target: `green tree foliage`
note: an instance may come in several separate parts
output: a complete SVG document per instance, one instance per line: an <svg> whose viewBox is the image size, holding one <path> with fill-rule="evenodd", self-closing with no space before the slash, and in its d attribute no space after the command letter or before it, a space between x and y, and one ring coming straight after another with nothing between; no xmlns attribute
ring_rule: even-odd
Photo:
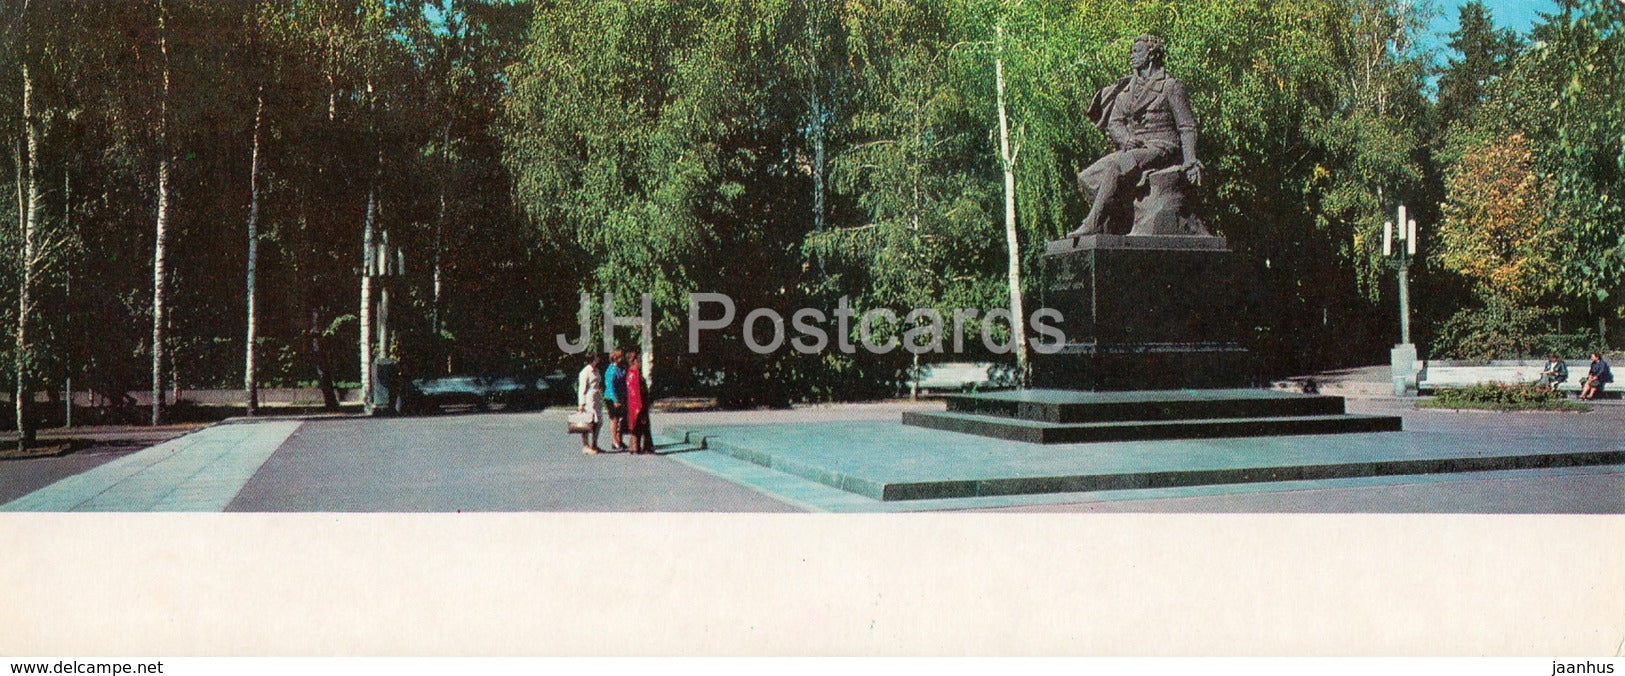
<svg viewBox="0 0 1625 676"><path fill-rule="evenodd" d="M507 87L503 71L515 56L530 10L514 3L461 0L433 9L409 3L340 3L264 0L256 2L166 2L170 82L167 142L171 152L168 346L175 358L165 381L178 379L185 388L241 382L245 248L241 229L247 211L249 155L257 92L266 92L261 184L261 337L268 384L355 379L353 354L360 233L370 179L382 155L379 225L405 246L410 262L428 261L436 191L444 171L434 150L445 136L461 144L449 202L458 226L447 248L472 265L449 267L444 285L459 292L443 311L459 331L484 332L489 351L423 354L421 364L458 362L458 368L507 368L540 352L505 349L537 334L538 256L518 228L492 125ZM0 129L8 169L0 179L7 218L15 217L14 149L21 136L19 59L30 58L41 139L42 222L82 242L36 283L33 305L42 309L30 337L40 388L59 388L68 376L113 403L133 403L123 393L144 388L152 327L152 241L160 70L155 3L8 3L0 24L6 38L0 57ZM412 278L394 300L395 330L407 334L407 345L429 346L427 312L414 309L412 290L427 289L428 266L408 265ZM462 49L458 76L447 78L415 36L449 33L436 24L455 15ZM457 83L455 122L448 135L439 115L424 115L425 93L445 82ZM3 311L15 310L17 289L8 274ZM521 283L488 284L504 275Z"/></svg>
<svg viewBox="0 0 1625 676"><path fill-rule="evenodd" d="M1558 187L1558 216L1565 224L1566 243L1574 255L1565 271L1571 292L1607 309L1597 313L1599 321L1622 316L1621 294L1625 294L1625 215L1620 202L1625 199L1625 100L1618 93L1625 89L1625 5L1598 0L1581 0L1564 4L1564 11L1536 31L1539 42L1530 57L1547 78L1543 81L1560 94L1550 104L1544 138L1551 140L1545 166Z"/></svg>
<svg viewBox="0 0 1625 676"><path fill-rule="evenodd" d="M860 208L861 220L809 237L809 251L830 262L831 283L856 297L858 307L919 308L988 308L1002 306L999 277L991 276L1003 248L995 209L997 168L988 132L994 118L977 118L967 99L980 83L974 79L992 70L973 63L974 54L953 50L958 42L946 8L925 3L882 3L875 8L855 7L847 22L853 65L853 107L859 111L848 120L849 144L836 155L832 175L837 193L850 198Z"/></svg>
<svg viewBox="0 0 1625 676"><path fill-rule="evenodd" d="M723 19L714 4L592 2L540 6L509 108L508 156L520 200L545 234L583 262L582 289L653 293L668 320L690 290L740 290L741 303L777 304L799 290L828 307L843 294L862 307L1002 307L1005 303L993 60L994 28L1005 26L1010 117L1017 154L1017 210L1028 270L1041 270L1041 243L1074 228L1084 206L1073 184L1076 172L1108 149L1106 140L1083 119L1092 92L1126 73L1125 55L1134 35L1151 31L1169 38L1171 72L1187 81L1204 131L1202 153L1212 170L1208 198L1215 222L1262 278L1275 313L1260 320L1295 341L1318 339L1296 327L1337 315L1338 327L1322 336L1356 352L1375 345L1357 329L1370 324L1378 287L1381 214L1406 195L1421 192L1426 63L1414 40L1427 18L1392 0L1197 3L869 2L749 3ZM808 220L804 205L818 202L811 138L810 109L808 63L830 88L821 100L819 137L829 147L829 207ZM805 241L800 268L789 266L738 216L765 210L703 209L704 202L741 205L768 194L777 208L768 241ZM770 171L727 173L724 159L744 145L752 157L785 159ZM741 288L717 273L748 257L770 283ZM828 13L818 31L808 31L807 5ZM771 129L740 145L736 129ZM760 50L759 35L776 35L778 50ZM1034 274L1025 292L1038 298L1044 281ZM686 115L697 100L706 104L703 115Z"/></svg>
<svg viewBox="0 0 1625 676"><path fill-rule="evenodd" d="M1460 56L1451 59L1438 81L1437 115L1446 124L1467 120L1484 96L1486 87L1509 70L1522 45L1516 33L1508 29L1495 27L1492 13L1480 0L1473 0L1459 7L1457 30L1451 33L1448 48Z"/></svg>
<svg viewBox="0 0 1625 676"><path fill-rule="evenodd" d="M1516 306L1536 303L1557 289L1560 281L1558 227L1546 219L1552 207L1551 189L1533 171L1533 150L1528 139L1519 133L1504 139L1496 139L1464 150L1448 181L1444 218L1438 228L1438 264L1467 278L1480 297L1490 302Z"/></svg>
<svg viewBox="0 0 1625 676"><path fill-rule="evenodd" d="M794 257L801 236L813 222L803 148L801 89L806 71L784 47L806 38L800 2L602 2L594 3L544 3L537 8L523 60L511 72L514 93L509 103L507 155L517 198L545 237L575 263L573 283L583 292L617 294L620 314L633 314L640 293L653 296L658 353L676 355L687 337L673 330L686 320L688 292L709 291L727 294L742 303L741 314L758 304L788 308L800 262ZM708 349L710 355L738 355L745 351ZM575 316L572 304L550 310Z"/></svg>
<svg viewBox="0 0 1625 676"><path fill-rule="evenodd" d="M1519 52L1505 73L1487 83L1472 115L1450 129L1440 157L1451 180L1441 260L1472 284L1482 305L1465 307L1451 326L1479 326L1480 344L1524 341L1531 335L1554 333L1565 318L1570 334L1588 322L1597 328L1589 334L1602 344L1609 343L1609 321L1621 317L1620 293L1625 292L1625 214L1619 203L1625 196L1625 103L1618 94L1625 82L1625 7L1615 2L1563 2L1561 11L1534 27L1531 44ZM1520 314L1519 305L1538 302L1549 306L1546 312ZM1452 339L1444 348L1467 343ZM1496 353L1500 356L1526 356L1520 353Z"/></svg>

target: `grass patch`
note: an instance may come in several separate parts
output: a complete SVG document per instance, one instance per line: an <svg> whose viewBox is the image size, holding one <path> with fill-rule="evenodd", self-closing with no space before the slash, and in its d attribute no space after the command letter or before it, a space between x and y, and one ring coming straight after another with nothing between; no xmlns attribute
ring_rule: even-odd
<svg viewBox="0 0 1625 676"><path fill-rule="evenodd" d="M713 397L668 397L652 402L651 407L654 411L667 413L676 412L694 412L719 410L717 399Z"/></svg>
<svg viewBox="0 0 1625 676"><path fill-rule="evenodd" d="M64 455L85 445L81 440L62 439L41 440L23 450L19 450L14 439L0 446L0 460L6 460L53 457Z"/></svg>
<svg viewBox="0 0 1625 676"><path fill-rule="evenodd" d="M1505 383L1491 382L1458 388L1438 388L1433 399L1417 402L1417 408L1425 408L1458 410L1465 409L1501 411L1555 411L1578 412L1589 411L1592 407L1569 400L1560 392L1526 383Z"/></svg>
<svg viewBox="0 0 1625 676"><path fill-rule="evenodd" d="M1416 408L1460 410L1484 410L1513 412L1518 411L1539 411L1584 412L1592 410L1590 406L1569 400L1550 402L1513 404L1509 403L1461 402L1441 402L1437 400L1424 400L1416 403Z"/></svg>

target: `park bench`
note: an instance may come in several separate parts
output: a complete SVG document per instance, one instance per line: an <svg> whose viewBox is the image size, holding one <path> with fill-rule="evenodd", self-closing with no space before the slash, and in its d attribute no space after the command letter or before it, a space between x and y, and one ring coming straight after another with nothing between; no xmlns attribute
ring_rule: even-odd
<svg viewBox="0 0 1625 676"><path fill-rule="evenodd" d="M921 391L963 391L1013 386L1014 381L1013 372L1010 366L990 363L948 362L921 365L918 378L918 386Z"/></svg>
<svg viewBox="0 0 1625 676"><path fill-rule="evenodd" d="M1464 387L1477 384L1498 383L1532 383L1538 381L1546 364L1546 360L1496 360L1485 362L1446 360L1432 360L1424 363L1418 386L1419 392L1427 393L1442 387ZM1565 360L1569 373L1569 379L1557 387L1560 392L1577 393L1580 389L1580 382L1588 371L1590 366L1589 360ZM1600 398L1619 398L1619 392L1606 388Z"/></svg>

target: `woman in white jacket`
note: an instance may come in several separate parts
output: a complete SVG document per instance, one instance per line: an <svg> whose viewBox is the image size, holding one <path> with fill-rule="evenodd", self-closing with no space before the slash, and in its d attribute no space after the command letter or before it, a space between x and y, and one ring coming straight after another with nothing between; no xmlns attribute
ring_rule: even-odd
<svg viewBox="0 0 1625 676"><path fill-rule="evenodd" d="M588 355L586 364L578 375L578 412L591 413L591 432L582 432L582 453L587 454L596 454L602 451L597 445L599 432L603 418L604 388L602 373L598 370L602 358L595 352Z"/></svg>

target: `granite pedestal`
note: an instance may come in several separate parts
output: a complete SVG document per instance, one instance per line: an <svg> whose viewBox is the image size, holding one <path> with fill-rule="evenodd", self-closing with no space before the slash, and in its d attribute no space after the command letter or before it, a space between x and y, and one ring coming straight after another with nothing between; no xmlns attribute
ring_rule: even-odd
<svg viewBox="0 0 1625 676"><path fill-rule="evenodd" d="M1245 387L1253 383L1255 368L1240 339L1247 327L1247 281L1222 236L1148 236L1103 234L1067 238L1050 243L1046 253L1046 290L1043 306L1060 312L1064 318L1057 323L1068 339L1058 352L1032 355L1034 387L1102 391Z"/></svg>

